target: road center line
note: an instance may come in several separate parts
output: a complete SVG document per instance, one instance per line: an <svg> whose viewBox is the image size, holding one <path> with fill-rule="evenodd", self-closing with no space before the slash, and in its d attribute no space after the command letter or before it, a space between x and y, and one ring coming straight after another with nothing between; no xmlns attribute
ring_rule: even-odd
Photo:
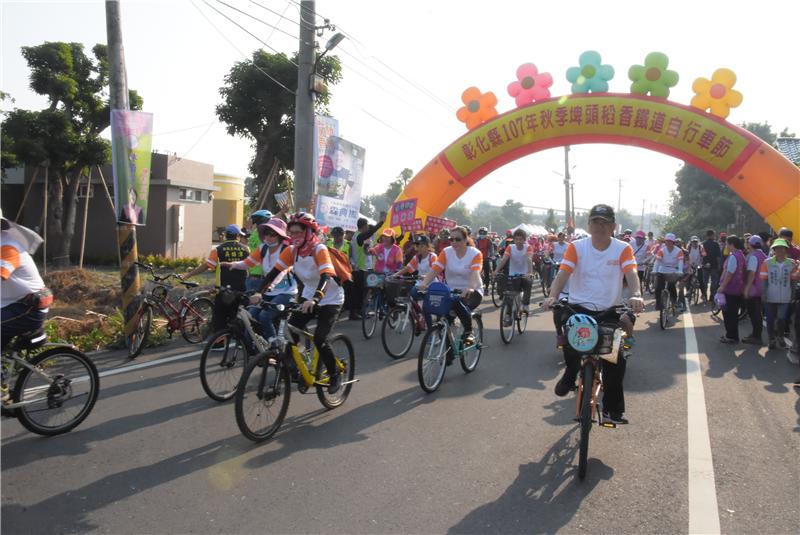
<svg viewBox="0 0 800 535"><path fill-rule="evenodd" d="M688 412L687 424L688 430L688 487L689 509L689 534L720 534L720 529L718 507L716 493L715 480L702 378L702 371L691 311L687 306L687 311L682 317L684 325L686 350L685 354L686 368Z"/></svg>
<svg viewBox="0 0 800 535"><path fill-rule="evenodd" d="M193 352L171 356L165 358L124 367L116 368L98 373L100 377L110 376L150 367L195 356L201 355L203 351L199 350Z"/></svg>

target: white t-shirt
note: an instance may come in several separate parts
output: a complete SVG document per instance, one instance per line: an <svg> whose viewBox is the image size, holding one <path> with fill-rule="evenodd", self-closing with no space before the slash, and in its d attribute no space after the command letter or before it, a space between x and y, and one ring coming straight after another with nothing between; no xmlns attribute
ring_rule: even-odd
<svg viewBox="0 0 800 535"><path fill-rule="evenodd" d="M2 260L0 260L0 273L2 277L2 284L0 284L0 307L5 307L36 291L40 290L46 286L40 276L37 268L33 259L24 246L14 239L9 240L10 236L5 230L2 234Z"/></svg>
<svg viewBox="0 0 800 535"><path fill-rule="evenodd" d="M582 306L589 309L604 310L620 304L622 300L622 282L624 273L636 269L637 265L630 244L614 238L606 249L601 251L593 247L591 237L570 243L559 269L571 274L569 280L569 303Z"/></svg>
<svg viewBox="0 0 800 535"><path fill-rule="evenodd" d="M315 248L313 254L306 256L296 256L295 247L291 246L284 249L276 263L276 267L284 271L291 267L295 275L304 285L302 297L307 300L313 299L321 274L326 273L332 276L328 283L324 297L319 302L319 306L330 305L342 305L344 301L344 292L341 286L333 279L335 273L328 249L324 244L320 243Z"/></svg>
<svg viewBox="0 0 800 535"><path fill-rule="evenodd" d="M273 251L268 247L264 248L262 244L259 248L252 250L250 256L244 260L234 263L233 267L237 269L251 268L261 264L264 274L268 274L276 265L280 257L281 249L280 245L276 246ZM280 273L272 282L273 290L267 293L268 296L274 296L282 294L296 295L298 291L297 285L294 277L291 277L288 270ZM266 249L266 255L262 258L261 253L262 249Z"/></svg>
<svg viewBox="0 0 800 535"><path fill-rule="evenodd" d="M508 258L509 275L526 275L530 274L528 259L532 259L533 251L532 245L525 243L520 250L516 244L512 244L504 251L504 256Z"/></svg>
<svg viewBox="0 0 800 535"><path fill-rule="evenodd" d="M553 262L560 264L566 251L569 244L566 241L562 244L556 241L553 245Z"/></svg>
<svg viewBox="0 0 800 535"><path fill-rule="evenodd" d="M683 273L683 267L684 255L682 250L678 246L673 246L672 251L669 251L667 246L665 245L660 248L656 254L656 262L654 272L659 273L668 274Z"/></svg>
<svg viewBox="0 0 800 535"><path fill-rule="evenodd" d="M650 249L646 241L639 247L635 242L631 244L634 251L634 255L637 263L638 268L641 272L645 270L645 265L650 258L651 254Z"/></svg>
<svg viewBox="0 0 800 535"><path fill-rule="evenodd" d="M450 245L441 252L433 266L433 270L440 274L444 271L447 285L452 289L464 290L468 289L472 289L483 295L483 288L481 283L477 288L472 288L472 271L482 271L483 259L482 255L478 249L474 247L467 247L464 256L459 259L454 248Z"/></svg>

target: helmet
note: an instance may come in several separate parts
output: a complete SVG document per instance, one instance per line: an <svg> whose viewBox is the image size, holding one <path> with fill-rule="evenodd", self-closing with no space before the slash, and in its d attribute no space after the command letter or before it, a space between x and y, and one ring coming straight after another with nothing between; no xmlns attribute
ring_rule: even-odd
<svg viewBox="0 0 800 535"><path fill-rule="evenodd" d="M470 236L472 233L471 228L467 225L463 225L463 227L466 231L467 236Z"/></svg>
<svg viewBox="0 0 800 535"><path fill-rule="evenodd" d="M261 209L263 210L258 210L254 212L250 215L250 219L252 223L257 224L266 223L270 219L271 219L273 214L268 210Z"/></svg>
<svg viewBox="0 0 800 535"><path fill-rule="evenodd" d="M444 228L440 230L439 235L440 238L448 238L450 237L450 233L449 229L445 228Z"/></svg>
<svg viewBox="0 0 800 535"><path fill-rule="evenodd" d="M642 230L640 230L635 233L635 237L638 238L646 238L646 235L644 231Z"/></svg>
<svg viewBox="0 0 800 535"><path fill-rule="evenodd" d="M696 236L692 236L690 240L692 242L699 242L699 238Z"/></svg>
<svg viewBox="0 0 800 535"><path fill-rule="evenodd" d="M630 229L625 229L623 233L623 234L628 235L632 235L633 233L634 232Z"/></svg>
<svg viewBox="0 0 800 535"><path fill-rule="evenodd" d="M570 316L565 325L565 331L569 345L574 349L579 352L587 353L593 350L599 339L598 325L596 320L592 316L584 314L575 314Z"/></svg>
<svg viewBox="0 0 800 535"><path fill-rule="evenodd" d="M291 216L289 221L289 225L296 224L302 225L316 233L319 231L319 225L317 221L314 216L309 213L305 212L297 212Z"/></svg>
<svg viewBox="0 0 800 535"><path fill-rule="evenodd" d="M488 228L486 227L480 227L478 231L478 234L488 234Z"/></svg>
<svg viewBox="0 0 800 535"><path fill-rule="evenodd" d="M676 237L675 234L671 233L667 233L664 238L665 241L670 241L674 242L676 241Z"/></svg>

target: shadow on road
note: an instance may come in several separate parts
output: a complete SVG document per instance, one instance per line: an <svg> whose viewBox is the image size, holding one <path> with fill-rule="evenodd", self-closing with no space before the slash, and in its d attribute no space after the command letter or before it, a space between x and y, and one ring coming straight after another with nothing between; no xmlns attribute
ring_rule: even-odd
<svg viewBox="0 0 800 535"><path fill-rule="evenodd" d="M499 499L494 502L483 505L472 511L450 529L448 533L555 533L565 526L579 509L584 498L589 495L600 481L609 479L613 476L614 470L597 459L590 458L586 478L581 482L577 477L576 453L578 446L578 432L576 427L569 431L550 448L540 461L520 465L518 476Z"/></svg>

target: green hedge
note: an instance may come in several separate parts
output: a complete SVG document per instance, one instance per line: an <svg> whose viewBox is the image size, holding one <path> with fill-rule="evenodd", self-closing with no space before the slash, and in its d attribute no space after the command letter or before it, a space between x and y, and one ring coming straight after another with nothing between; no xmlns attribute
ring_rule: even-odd
<svg viewBox="0 0 800 535"><path fill-rule="evenodd" d="M169 258L159 255L147 255L139 257L139 262L152 265L156 268L164 268L179 271L184 271L189 270L205 262L205 258L195 258L191 257L179 258Z"/></svg>

